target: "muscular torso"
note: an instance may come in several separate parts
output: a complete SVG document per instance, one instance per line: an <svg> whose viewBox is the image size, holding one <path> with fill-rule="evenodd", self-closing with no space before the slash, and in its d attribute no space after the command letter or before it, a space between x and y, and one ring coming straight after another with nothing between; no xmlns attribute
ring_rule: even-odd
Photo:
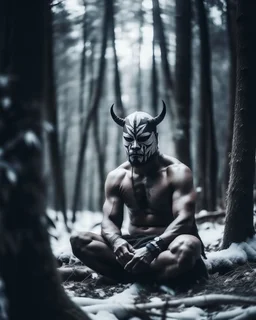
<svg viewBox="0 0 256 320"><path fill-rule="evenodd" d="M161 234L173 220L172 207L172 199L173 187L171 181L171 165L174 164L169 158L161 158L161 164L157 171L153 172L148 175L140 174L133 171L129 163L122 164L122 168L125 170L125 174L120 185L120 196L123 202L126 206L128 210L130 220L129 223L129 230L130 234Z"/></svg>

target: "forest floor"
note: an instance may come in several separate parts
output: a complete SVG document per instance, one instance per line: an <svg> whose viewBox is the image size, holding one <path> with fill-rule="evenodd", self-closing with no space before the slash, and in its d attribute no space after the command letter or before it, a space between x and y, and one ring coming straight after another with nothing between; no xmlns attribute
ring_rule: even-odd
<svg viewBox="0 0 256 320"><path fill-rule="evenodd" d="M186 290L173 289L167 286L145 285L141 289L136 296L135 303L144 303L164 301L171 299L183 299L187 297L192 297L213 294L230 295L234 295L256 299L256 263L246 262L245 264L237 265L230 270L225 269L222 273L218 272L209 275L209 279L204 283L198 283L194 285ZM82 266L70 253L69 249L64 250L63 243L61 250L56 241L53 246L55 249L55 253L62 268L73 268L74 271L82 268L86 270L86 275L79 281L70 281L68 277L63 283L64 288L69 295L75 297L84 297L98 299L105 299L121 293L130 287L130 284L117 284L105 282L88 268ZM206 247L206 255L211 252L220 250L224 227L224 219L221 215L218 218L214 217L210 220L200 219L197 223L200 235ZM185 317L170 317L170 319L237 319L235 317L224 314L224 318L216 316L223 311L233 311L239 310L245 306L242 302L238 308L231 304L221 303L217 303L210 307L205 307L200 311L204 312L202 316L194 315L188 316L186 313ZM96 231L97 233L99 215L92 225L96 225ZM175 310L181 312L184 310L184 306ZM147 319L160 319L154 316ZM256 314L252 319L256 319Z"/></svg>

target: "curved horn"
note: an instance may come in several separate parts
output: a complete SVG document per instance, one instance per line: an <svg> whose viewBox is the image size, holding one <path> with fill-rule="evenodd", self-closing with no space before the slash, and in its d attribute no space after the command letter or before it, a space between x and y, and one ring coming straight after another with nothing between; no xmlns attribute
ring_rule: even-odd
<svg viewBox="0 0 256 320"><path fill-rule="evenodd" d="M113 119L118 125L123 127L125 123L125 120L124 119L117 116L114 112L113 108L114 104L113 104L110 109L110 112Z"/></svg>
<svg viewBox="0 0 256 320"><path fill-rule="evenodd" d="M166 114L166 106L164 101L162 99L163 107L162 112L157 116L155 117L151 120L152 122L153 123L157 126L164 118Z"/></svg>

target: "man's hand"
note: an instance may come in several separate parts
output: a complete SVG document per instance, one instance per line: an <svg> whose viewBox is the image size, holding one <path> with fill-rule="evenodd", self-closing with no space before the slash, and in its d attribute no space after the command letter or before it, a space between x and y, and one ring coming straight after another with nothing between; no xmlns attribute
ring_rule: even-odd
<svg viewBox="0 0 256 320"><path fill-rule="evenodd" d="M117 238L119 239L116 239L113 245L113 250L116 256L117 261L123 266L124 266L133 258L135 251L135 249L125 240L121 238Z"/></svg>
<svg viewBox="0 0 256 320"><path fill-rule="evenodd" d="M145 247L135 250L135 253L130 261L125 265L124 269L129 272L133 273L137 273L142 272L148 269L150 264L154 259L154 258L151 252Z"/></svg>

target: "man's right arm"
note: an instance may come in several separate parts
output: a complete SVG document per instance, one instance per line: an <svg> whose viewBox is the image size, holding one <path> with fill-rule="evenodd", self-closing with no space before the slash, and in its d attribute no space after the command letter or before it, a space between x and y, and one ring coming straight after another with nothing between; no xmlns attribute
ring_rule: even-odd
<svg viewBox="0 0 256 320"><path fill-rule="evenodd" d="M109 244L113 250L117 258L118 262L124 265L132 258L134 251L133 247L125 240L122 237L121 229L123 221L123 207L124 205L120 195L120 185L123 178L122 172L118 171L120 169L116 169L108 174L105 185L105 201L103 207L103 219L101 227L101 232L102 236Z"/></svg>

